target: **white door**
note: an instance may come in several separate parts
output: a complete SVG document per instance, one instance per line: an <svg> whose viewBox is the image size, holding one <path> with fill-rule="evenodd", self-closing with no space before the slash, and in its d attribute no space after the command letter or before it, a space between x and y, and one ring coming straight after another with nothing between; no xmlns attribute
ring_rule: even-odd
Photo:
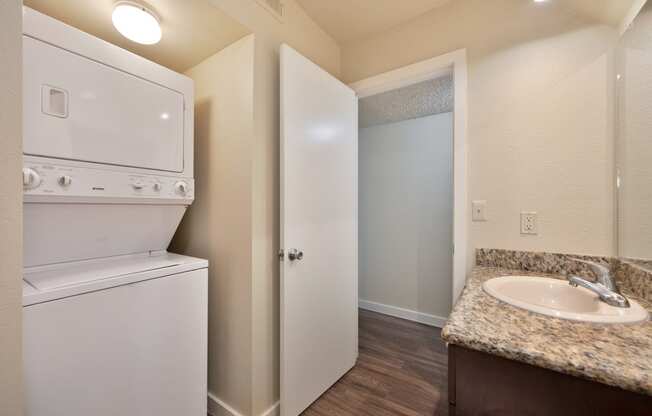
<svg viewBox="0 0 652 416"><path fill-rule="evenodd" d="M281 247L285 253L281 266L281 415L297 416L354 365L357 357L357 193L358 157L357 98L354 91L288 46L281 45L281 68Z"/></svg>

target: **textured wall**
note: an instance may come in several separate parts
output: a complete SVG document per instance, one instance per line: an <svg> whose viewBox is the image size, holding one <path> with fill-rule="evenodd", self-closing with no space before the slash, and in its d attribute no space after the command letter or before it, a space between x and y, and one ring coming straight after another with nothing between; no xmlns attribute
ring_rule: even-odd
<svg viewBox="0 0 652 416"><path fill-rule="evenodd" d="M447 317L450 311L452 295L452 226L453 215L452 160L453 118L451 112L360 129L359 141L359 299L403 308L440 317Z"/></svg>
<svg viewBox="0 0 652 416"><path fill-rule="evenodd" d="M209 391L221 400L246 415L251 414L251 348L251 271L252 267L251 232L251 187L252 145L254 138L253 114L254 62L255 36L251 35L237 42L188 71L187 75L195 81L195 161L196 199L186 215L170 247L171 251L209 259Z"/></svg>
<svg viewBox="0 0 652 416"><path fill-rule="evenodd" d="M615 254L613 163L613 48L617 39L617 30L572 13L560 2L537 3L519 0L458 0L381 34L342 46L342 71L344 80L351 82L461 48L467 48L469 73L468 156L469 202L475 199L488 200L488 222L470 223L470 255L475 247L483 247L597 254ZM520 211L537 211L539 215L539 236L520 236L519 217Z"/></svg>
<svg viewBox="0 0 652 416"><path fill-rule="evenodd" d="M0 0L0 168L2 180L0 184L0 232L2 236L0 240L0 413L4 416L18 416L22 414L22 350L21 346L22 308L22 198L21 178L22 158L22 121L21 62L22 52L21 25L22 19L21 0Z"/></svg>
<svg viewBox="0 0 652 416"><path fill-rule="evenodd" d="M621 78L619 82L619 115L618 162L621 178L621 186L619 190L619 255L632 258L652 259L652 138L650 134L652 127L652 5L648 3L621 40L619 51L619 62Z"/></svg>

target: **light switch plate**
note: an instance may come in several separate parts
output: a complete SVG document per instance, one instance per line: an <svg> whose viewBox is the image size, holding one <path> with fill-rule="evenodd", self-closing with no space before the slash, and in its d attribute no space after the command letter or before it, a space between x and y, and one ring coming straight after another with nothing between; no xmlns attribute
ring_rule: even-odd
<svg viewBox="0 0 652 416"><path fill-rule="evenodd" d="M480 221L487 221L487 200L477 200L472 202L472 220L477 222Z"/></svg>
<svg viewBox="0 0 652 416"><path fill-rule="evenodd" d="M538 235L537 213L535 212L521 212L521 234L530 235Z"/></svg>

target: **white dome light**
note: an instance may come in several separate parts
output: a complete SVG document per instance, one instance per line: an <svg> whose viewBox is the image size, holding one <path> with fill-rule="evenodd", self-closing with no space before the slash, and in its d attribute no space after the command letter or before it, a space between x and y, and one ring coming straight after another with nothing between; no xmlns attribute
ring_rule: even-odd
<svg viewBox="0 0 652 416"><path fill-rule="evenodd" d="M135 42L148 45L155 44L160 41L162 34L161 28L158 19L153 12L134 2L122 1L116 4L113 11L112 18L113 24L120 34Z"/></svg>

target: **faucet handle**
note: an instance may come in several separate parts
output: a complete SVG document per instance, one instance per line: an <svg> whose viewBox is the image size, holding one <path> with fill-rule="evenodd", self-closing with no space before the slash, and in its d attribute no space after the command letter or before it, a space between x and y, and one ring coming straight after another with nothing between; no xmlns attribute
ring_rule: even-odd
<svg viewBox="0 0 652 416"><path fill-rule="evenodd" d="M574 287L582 286L584 288L596 293L602 301L612 306L623 308L629 308L630 304L626 297L616 291L611 290L605 287L604 285L590 282L578 276L570 276L568 279L570 285Z"/></svg>
<svg viewBox="0 0 652 416"><path fill-rule="evenodd" d="M616 291L617 289L615 285L611 276L611 271L608 267L596 262L592 261L585 260L577 258L570 258L570 260L585 264L590 268L595 275L597 282L601 284L611 290Z"/></svg>

